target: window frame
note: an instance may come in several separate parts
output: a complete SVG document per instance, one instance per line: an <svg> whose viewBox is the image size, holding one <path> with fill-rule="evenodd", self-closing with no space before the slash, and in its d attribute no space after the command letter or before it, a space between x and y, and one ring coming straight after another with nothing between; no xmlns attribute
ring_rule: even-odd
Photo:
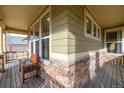
<svg viewBox="0 0 124 93"><path fill-rule="evenodd" d="M123 38L122 37L124 36L121 37L122 39L118 41L110 42L109 42L106 40L107 36L106 34L110 32L115 32L122 31L123 33L123 28L121 27L114 27L116 28L105 29L104 32L104 47L107 51L107 44L110 43L117 43L115 44L120 43L121 43L121 53L113 53L115 54L122 55L123 53Z"/></svg>
<svg viewBox="0 0 124 93"><path fill-rule="evenodd" d="M98 41L101 41L101 28L92 16L88 11L87 9L84 9L84 35L85 37L90 38ZM91 34L87 33L87 16L91 20ZM94 24L96 25L96 36L94 36ZM99 29L99 35L98 35L98 29ZM99 37L98 36L99 36Z"/></svg>
<svg viewBox="0 0 124 93"><path fill-rule="evenodd" d="M49 39L49 47L50 45L50 36L48 36L50 35L43 37L39 40L41 40L41 48L43 43L42 40L47 39ZM45 60L50 60L50 46L49 49L49 56L48 54L49 58L48 59L44 58L43 59L43 54L41 54L42 59ZM42 47L42 49L41 52L43 49Z"/></svg>
<svg viewBox="0 0 124 93"><path fill-rule="evenodd" d="M51 19L51 6L50 6L46 9L45 10L39 17L29 28L30 31L30 28L33 28L33 34L34 38L29 40L29 45L31 41L32 43L33 41L33 45L34 49L33 48L33 53L35 53L35 46L36 48L35 43L38 39L39 41L39 55L41 59L41 62L45 62L43 61L47 62L45 61L50 62L51 48L51 33L50 35L51 31L51 22L52 24ZM42 56L42 47L41 49L42 45L42 39L46 39L44 38L49 38L49 59L47 60L48 59L43 59ZM47 15L48 13L49 15L49 31L48 35L47 35L43 37L42 36L42 29L40 28L42 28L41 24L42 22L42 18ZM35 31L35 26L39 21L39 38L35 38L35 32L34 29ZM31 55L31 54L32 53L28 54ZM29 46L31 46L30 44ZM30 32L29 33L30 35ZM29 48L29 50L30 50L30 49Z"/></svg>

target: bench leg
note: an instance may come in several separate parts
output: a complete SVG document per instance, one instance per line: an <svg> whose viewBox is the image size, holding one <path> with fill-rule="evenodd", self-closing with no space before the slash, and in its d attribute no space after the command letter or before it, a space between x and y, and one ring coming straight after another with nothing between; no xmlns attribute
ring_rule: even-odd
<svg viewBox="0 0 124 93"><path fill-rule="evenodd" d="M36 67L36 78L38 78L38 67Z"/></svg>
<svg viewBox="0 0 124 93"><path fill-rule="evenodd" d="M25 78L24 74L25 76L24 67L22 72L23 74L23 85L24 83Z"/></svg>

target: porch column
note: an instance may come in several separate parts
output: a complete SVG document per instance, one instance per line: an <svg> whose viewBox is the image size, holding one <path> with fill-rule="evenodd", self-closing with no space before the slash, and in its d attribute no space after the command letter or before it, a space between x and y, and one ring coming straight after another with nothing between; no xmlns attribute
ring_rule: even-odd
<svg viewBox="0 0 124 93"><path fill-rule="evenodd" d="M3 35L3 52L6 52L6 32L4 32Z"/></svg>
<svg viewBox="0 0 124 93"><path fill-rule="evenodd" d="M122 52L124 55L124 26L122 29Z"/></svg>
<svg viewBox="0 0 124 93"><path fill-rule="evenodd" d="M3 48L4 58L4 62L6 65L6 32L4 30L3 35L3 47L2 45Z"/></svg>
<svg viewBox="0 0 124 93"><path fill-rule="evenodd" d="M3 72L4 70L4 57L5 57L3 53L3 35L1 25L0 28L0 72Z"/></svg>
<svg viewBox="0 0 124 93"><path fill-rule="evenodd" d="M0 26L0 54L2 54L3 42L3 37L2 32L2 28Z"/></svg>

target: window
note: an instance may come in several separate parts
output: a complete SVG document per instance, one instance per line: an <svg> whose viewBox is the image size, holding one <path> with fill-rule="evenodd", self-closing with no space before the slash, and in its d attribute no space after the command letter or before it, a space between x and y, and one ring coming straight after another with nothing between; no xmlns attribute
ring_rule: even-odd
<svg viewBox="0 0 124 93"><path fill-rule="evenodd" d="M121 35L122 31L114 31L112 32L107 32L106 35L106 41L107 51L111 53L121 53L122 49L122 33Z"/></svg>
<svg viewBox="0 0 124 93"><path fill-rule="evenodd" d="M87 16L86 22L86 26L87 32L88 34L92 34L92 23L91 19Z"/></svg>
<svg viewBox="0 0 124 93"><path fill-rule="evenodd" d="M95 20L85 8L85 13L84 18L85 16L84 20L85 18L85 24L84 22L85 26L84 24L85 31L84 29L84 35L89 38L95 39L96 40L100 40L101 38L101 29L98 24Z"/></svg>
<svg viewBox="0 0 124 93"><path fill-rule="evenodd" d="M40 22L36 23L34 29L35 27L35 38L39 38L39 23Z"/></svg>
<svg viewBox="0 0 124 93"><path fill-rule="evenodd" d="M35 41L35 53L38 54L39 54L39 40Z"/></svg>
<svg viewBox="0 0 124 93"><path fill-rule="evenodd" d="M49 60L49 38L44 38L46 39L42 39L42 58L45 59Z"/></svg>
<svg viewBox="0 0 124 93"><path fill-rule="evenodd" d="M33 54L33 42L31 42L31 54Z"/></svg>
<svg viewBox="0 0 124 93"><path fill-rule="evenodd" d="M98 28L97 32L98 30L97 34L98 32L97 37L100 38L100 36L101 32L100 34L100 28Z"/></svg>
<svg viewBox="0 0 124 93"><path fill-rule="evenodd" d="M41 44L42 52L41 50L42 55L42 59L46 59L49 60L49 14L46 14L41 20L41 26L42 30L41 35Z"/></svg>
<svg viewBox="0 0 124 93"><path fill-rule="evenodd" d="M30 46L31 52L30 50L31 54L35 53L36 54L40 54L38 55L42 58L40 59L45 59L49 60L49 14L48 12L45 16L41 16L41 18L38 18L41 20L36 20L39 22L34 22L36 23L32 25L33 30L32 28L30 31L30 38L31 36L29 43L30 41Z"/></svg>
<svg viewBox="0 0 124 93"><path fill-rule="evenodd" d="M32 40L34 38L33 29L32 27L30 30L30 40Z"/></svg>
<svg viewBox="0 0 124 93"><path fill-rule="evenodd" d="M98 34L96 32L97 28L96 30L96 25L94 23L94 30L93 28L94 33L93 33L96 38L96 34Z"/></svg>
<svg viewBox="0 0 124 93"><path fill-rule="evenodd" d="M39 30L40 26L40 22L38 22L34 25L34 29L35 33L34 31L35 35L34 41L35 43L34 42L35 46L35 54L39 54L39 39L40 41L39 36L40 28Z"/></svg>
<svg viewBox="0 0 124 93"><path fill-rule="evenodd" d="M41 25L42 31L41 33L42 37L50 35L49 34L49 14L46 14L42 19L41 23L42 21Z"/></svg>

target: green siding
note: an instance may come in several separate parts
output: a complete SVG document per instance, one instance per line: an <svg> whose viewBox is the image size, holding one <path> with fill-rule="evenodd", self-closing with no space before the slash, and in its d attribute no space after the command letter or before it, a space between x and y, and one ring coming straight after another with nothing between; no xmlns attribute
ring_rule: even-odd
<svg viewBox="0 0 124 93"><path fill-rule="evenodd" d="M67 23L68 25L67 18L67 6L52 6L52 52L55 53L68 53L68 29L67 25L68 27Z"/></svg>
<svg viewBox="0 0 124 93"><path fill-rule="evenodd" d="M84 6L52 6L52 52L63 53L75 53L84 52L88 51L101 49L103 48L103 44L102 41L100 41L88 38L84 36Z"/></svg>
<svg viewBox="0 0 124 93"><path fill-rule="evenodd" d="M102 42L100 41L85 37L84 34L84 10L83 6L69 6L68 18L69 34L68 32L69 36L69 41L68 41L69 43L68 48L69 46L69 51L67 52L72 53L77 53L90 51L95 50L102 49Z"/></svg>

